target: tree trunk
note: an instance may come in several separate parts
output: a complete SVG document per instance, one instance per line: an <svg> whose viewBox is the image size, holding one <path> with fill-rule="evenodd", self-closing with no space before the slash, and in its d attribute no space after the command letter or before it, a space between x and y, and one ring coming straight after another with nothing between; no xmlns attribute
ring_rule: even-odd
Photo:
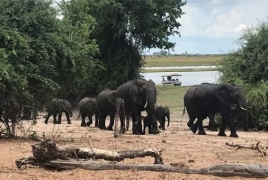
<svg viewBox="0 0 268 180"><path fill-rule="evenodd" d="M132 158L149 156L154 157L155 161L154 163L157 164L163 164L163 160L161 156L162 149L145 149L141 150L119 151L109 151L100 149L92 148L81 148L66 146L58 146L52 141L43 141L40 143L32 145L32 150L34 158L42 162L44 162L57 159L69 160L70 159L102 159L110 161L121 161L127 158L134 159Z"/></svg>
<svg viewBox="0 0 268 180"><path fill-rule="evenodd" d="M29 164L37 166L37 165L45 167L50 169L57 170L70 170L79 168L89 170L132 170L147 171L164 172L168 172L188 174L196 174L211 175L223 177L239 176L242 177L268 177L268 167L258 164L233 164L217 165L204 168L196 169L190 169L182 167L178 167L168 166L160 164L152 165L133 165L129 164L125 165L121 164L117 164L114 162L106 163L102 163L90 160L89 161L69 160L53 160L45 163L41 165L37 164L35 158L31 158L27 159L21 159L16 161L17 167L19 167L22 165Z"/></svg>

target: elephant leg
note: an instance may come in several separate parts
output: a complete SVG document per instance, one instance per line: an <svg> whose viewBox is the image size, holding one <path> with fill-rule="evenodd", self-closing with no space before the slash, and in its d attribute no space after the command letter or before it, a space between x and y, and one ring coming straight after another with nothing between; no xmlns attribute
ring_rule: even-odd
<svg viewBox="0 0 268 180"><path fill-rule="evenodd" d="M113 131L114 121L115 116L115 112L111 112L109 116L110 116L110 123L108 127L107 126L107 130Z"/></svg>
<svg viewBox="0 0 268 180"><path fill-rule="evenodd" d="M146 127L148 126L147 123L146 119L144 117L143 130L143 134L146 134Z"/></svg>
<svg viewBox="0 0 268 180"><path fill-rule="evenodd" d="M60 111L58 114L58 124L61 124L61 120L62 114Z"/></svg>
<svg viewBox="0 0 268 180"><path fill-rule="evenodd" d="M187 124L187 125L190 129L193 125L194 121L196 118L197 117L193 114L188 116L190 117L188 118L190 118Z"/></svg>
<svg viewBox="0 0 268 180"><path fill-rule="evenodd" d="M70 115L67 111L64 111L67 119L68 124L71 124Z"/></svg>
<svg viewBox="0 0 268 180"><path fill-rule="evenodd" d="M207 117L209 117L209 123L208 130L214 131L218 131L217 127L216 129L215 119L214 121L215 115L216 114L211 114Z"/></svg>
<svg viewBox="0 0 268 180"><path fill-rule="evenodd" d="M99 114L99 127L98 125L99 129L103 130L106 129L105 122L105 118L106 120L107 115Z"/></svg>
<svg viewBox="0 0 268 180"><path fill-rule="evenodd" d="M54 124L58 124L58 122L56 118L57 114L58 113L53 113L53 122Z"/></svg>
<svg viewBox="0 0 268 180"><path fill-rule="evenodd" d="M126 121L126 131L130 130L129 129L130 116L127 116Z"/></svg>
<svg viewBox="0 0 268 180"><path fill-rule="evenodd" d="M198 135L206 135L206 132L204 131L203 124L203 119L199 119L198 122L199 132L198 130Z"/></svg>
<svg viewBox="0 0 268 180"><path fill-rule="evenodd" d="M135 110L132 115L133 117L133 131L132 129L133 134L140 135L144 134L143 133L142 131L141 118L141 111L140 111L136 109Z"/></svg>
<svg viewBox="0 0 268 180"><path fill-rule="evenodd" d="M218 134L218 136L226 136L225 132L226 124L225 120L223 118L222 120L222 124L221 122L220 130Z"/></svg>
<svg viewBox="0 0 268 180"><path fill-rule="evenodd" d="M162 125L162 130L166 130L165 127L165 117L163 117L161 123L162 121L161 127Z"/></svg>
<svg viewBox="0 0 268 180"><path fill-rule="evenodd" d="M86 118L83 113L83 116L81 113L82 122L81 120L81 125L82 127L86 127L86 124L85 119Z"/></svg>
<svg viewBox="0 0 268 180"><path fill-rule="evenodd" d="M226 120L222 114L222 120L220 128L218 135L219 136L226 136L225 132L226 126Z"/></svg>
<svg viewBox="0 0 268 180"><path fill-rule="evenodd" d="M235 127L233 122L229 119L228 124L229 127L231 132L230 137L238 137L238 135L237 135Z"/></svg>
<svg viewBox="0 0 268 180"><path fill-rule="evenodd" d="M52 114L53 113L49 112L48 113L45 118L45 121L44 121L46 125L48 122L48 120Z"/></svg>
<svg viewBox="0 0 268 180"><path fill-rule="evenodd" d="M98 127L99 124L98 113L97 111L95 114L95 127Z"/></svg>
<svg viewBox="0 0 268 180"><path fill-rule="evenodd" d="M86 125L89 126L92 124L92 116L88 115L88 118L89 120Z"/></svg>
<svg viewBox="0 0 268 180"><path fill-rule="evenodd" d="M123 134L124 134L126 130L125 125L125 116L123 111L121 112L120 113L120 118L119 116L120 120L120 133Z"/></svg>

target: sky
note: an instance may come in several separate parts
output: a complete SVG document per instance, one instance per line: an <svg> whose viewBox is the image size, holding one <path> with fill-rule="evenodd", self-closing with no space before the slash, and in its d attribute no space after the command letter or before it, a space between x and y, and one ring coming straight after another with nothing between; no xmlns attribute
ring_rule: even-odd
<svg viewBox="0 0 268 180"><path fill-rule="evenodd" d="M182 26L179 29L181 37L177 35L170 37L170 41L177 43L173 51L169 51L173 54L175 53L179 54L187 52L189 53L212 54L218 54L227 53L232 50L236 50L238 47L236 41L248 27L256 26L259 22L259 21L266 20L268 16L267 6L268 4L268 0L188 0L186 5L181 8L185 13L179 20ZM160 49L151 49L144 52L147 54L160 51Z"/></svg>

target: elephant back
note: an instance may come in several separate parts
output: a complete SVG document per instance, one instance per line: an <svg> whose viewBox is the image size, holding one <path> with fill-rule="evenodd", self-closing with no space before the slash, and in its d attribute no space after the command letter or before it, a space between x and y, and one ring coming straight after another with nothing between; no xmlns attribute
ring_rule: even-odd
<svg viewBox="0 0 268 180"><path fill-rule="evenodd" d="M89 111L93 113L94 112L96 111L97 107L97 100L96 98L91 98L87 97L83 98L79 103L79 107L81 111L81 108L85 108Z"/></svg>

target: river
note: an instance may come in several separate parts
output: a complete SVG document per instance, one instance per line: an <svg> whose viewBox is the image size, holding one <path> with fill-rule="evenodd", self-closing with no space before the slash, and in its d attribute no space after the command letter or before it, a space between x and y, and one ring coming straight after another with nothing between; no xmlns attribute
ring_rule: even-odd
<svg viewBox="0 0 268 180"><path fill-rule="evenodd" d="M193 72L175 72L173 73L178 73L182 75L183 76L175 77L174 76L175 80L177 77L182 82L181 86L188 86L197 85L205 82L212 83L216 83L220 76L219 72L217 71L197 71ZM157 85L161 85L162 77L160 76L172 73L170 72L152 72L148 73L141 73L141 75L143 75L146 80L152 79L155 83ZM170 69L175 69L175 67L173 67ZM193 68L193 66L190 66L190 68ZM158 67L154 69L159 69L159 67ZM164 67L162 68L167 68L165 67ZM187 70L189 68L188 66Z"/></svg>
<svg viewBox="0 0 268 180"><path fill-rule="evenodd" d="M216 66L178 66L174 67L145 67L142 69L149 69L147 70L158 69L197 69L212 68L216 68Z"/></svg>

